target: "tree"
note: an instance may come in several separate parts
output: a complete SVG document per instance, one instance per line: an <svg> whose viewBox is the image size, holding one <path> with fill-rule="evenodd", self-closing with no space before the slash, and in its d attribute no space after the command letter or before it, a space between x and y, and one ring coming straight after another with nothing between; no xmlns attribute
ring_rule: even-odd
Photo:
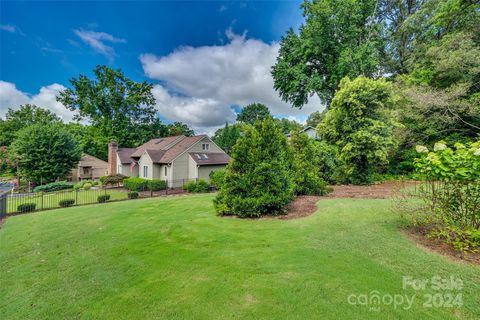
<svg viewBox="0 0 480 320"><path fill-rule="evenodd" d="M167 128L167 136L175 136L179 135L192 136L194 135L194 131L185 124L180 122L175 122L173 123L168 125Z"/></svg>
<svg viewBox="0 0 480 320"><path fill-rule="evenodd" d="M221 129L216 130L215 134L213 137L213 141L228 154L232 153L231 152L233 147L242 134L241 125L237 124L230 125L226 123L224 128L219 128Z"/></svg>
<svg viewBox="0 0 480 320"><path fill-rule="evenodd" d="M40 124L31 125L18 132L18 137L11 146L11 152L15 155L18 160L18 170L21 176L30 181L38 183L50 182L60 178L65 178L78 163L81 156L81 150L79 144L69 132L62 125Z"/></svg>
<svg viewBox="0 0 480 320"><path fill-rule="evenodd" d="M319 0L317 1L305 1L302 5L305 22L297 35L291 28L281 40L279 52L276 63L272 68L272 75L274 79L274 87L279 93L283 100L290 103L295 107L300 108L307 103L310 96L316 94L328 106L342 78L348 76L353 78L359 75L373 76L379 73L382 69L380 56L384 44L380 36L381 26L376 9L376 0L349 0L345 1L329 0Z"/></svg>
<svg viewBox="0 0 480 320"><path fill-rule="evenodd" d="M285 136L272 118L267 118L261 121L257 121L253 126L246 126L245 131L233 148L231 155L233 160L227 165L224 179L214 203L217 213L225 215L238 215L242 217L252 217L264 214L280 214L285 212L285 206L292 200L294 189L290 171L291 157L291 152Z"/></svg>
<svg viewBox="0 0 480 320"><path fill-rule="evenodd" d="M326 184L322 177L319 164L320 161L318 151L315 145L316 141L308 137L308 135L297 130L292 132L289 141L293 151L293 160L292 167L293 179L295 186L295 193L302 195L323 195L327 193Z"/></svg>
<svg viewBox="0 0 480 320"><path fill-rule="evenodd" d="M135 133L139 126L149 125L155 122L155 100L151 91L153 86L146 82L138 83L126 78L121 69L115 70L105 66L98 66L94 69L95 81L83 75L70 80L73 89L64 89L56 99L71 110L78 112L77 119L86 119L90 121L91 125L100 130L101 134L109 140L115 139L121 146L137 146L138 138Z"/></svg>
<svg viewBox="0 0 480 320"><path fill-rule="evenodd" d="M284 134L288 134L293 131L296 130L300 130L304 127L302 125L294 120L291 120L284 118L280 119L275 119L278 123L281 129Z"/></svg>
<svg viewBox="0 0 480 320"><path fill-rule="evenodd" d="M377 172L380 166L388 163L388 152L394 146L393 131L394 126L388 112L394 104L394 98L392 85L383 79L374 80L361 76L353 80L346 78L341 81L340 88L332 101L332 105L323 122L318 125L318 131L322 139L331 144L336 144L339 148L339 158L344 164L344 174L350 182L357 184L371 183L373 179L373 174Z"/></svg>
<svg viewBox="0 0 480 320"><path fill-rule="evenodd" d="M61 119L49 110L38 107L34 105L27 104L20 106L19 110L8 109L5 120L0 122L0 146L9 146L13 141L18 131L28 126L39 123L46 124L56 124L61 123Z"/></svg>
<svg viewBox="0 0 480 320"><path fill-rule="evenodd" d="M325 118L326 112L329 110L325 109L322 111L316 111L310 114L307 119L306 122L307 126L312 126L310 127L316 128L321 121Z"/></svg>
<svg viewBox="0 0 480 320"><path fill-rule="evenodd" d="M259 103L252 103L243 108L239 114L237 116L236 120L245 123L249 124L253 124L258 120L262 120L268 117L271 117L270 111L269 111L268 107L263 104Z"/></svg>

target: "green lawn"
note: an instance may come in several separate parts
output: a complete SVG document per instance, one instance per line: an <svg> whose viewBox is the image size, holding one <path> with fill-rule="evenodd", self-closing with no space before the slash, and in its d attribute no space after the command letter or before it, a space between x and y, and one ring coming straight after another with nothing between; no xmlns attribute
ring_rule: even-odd
<svg viewBox="0 0 480 320"><path fill-rule="evenodd" d="M317 213L306 218L293 220L246 220L216 217L212 205L213 194L149 199L47 211L8 218L0 230L0 319L17 319L79 318L88 319L336 319L478 319L480 312L480 268L451 261L441 256L421 250L402 235L398 228L399 218L390 211L390 202L386 200L342 199L327 199L319 201ZM463 306L458 308L424 307L425 294L449 294L449 290L435 291L430 288L425 291L402 290L402 276L409 276L415 279L429 279L433 276L462 278L464 285L462 293ZM380 309L370 310L368 306L348 304L349 295L367 294L376 289L381 295L416 295L410 310L381 304Z"/></svg>
<svg viewBox="0 0 480 320"><path fill-rule="evenodd" d="M25 196L10 198L8 204L7 209L7 213L14 213L18 211L18 205L28 203L35 203L37 209L47 209L58 208L60 207L59 202L66 199L73 199L77 205L81 205L97 203L98 196L107 194L110 195L110 201L127 199L127 193L112 189L107 189L106 191L103 189L92 189L88 190L80 190L76 191L72 190L67 190L55 192L43 193L38 193Z"/></svg>

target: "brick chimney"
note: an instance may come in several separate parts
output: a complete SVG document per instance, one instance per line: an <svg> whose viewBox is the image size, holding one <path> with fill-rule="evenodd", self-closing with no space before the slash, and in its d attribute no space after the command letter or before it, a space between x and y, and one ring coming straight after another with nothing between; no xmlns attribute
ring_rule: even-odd
<svg viewBox="0 0 480 320"><path fill-rule="evenodd" d="M114 141L112 141L112 142L108 144L108 174L111 175L117 174L117 158L118 144Z"/></svg>

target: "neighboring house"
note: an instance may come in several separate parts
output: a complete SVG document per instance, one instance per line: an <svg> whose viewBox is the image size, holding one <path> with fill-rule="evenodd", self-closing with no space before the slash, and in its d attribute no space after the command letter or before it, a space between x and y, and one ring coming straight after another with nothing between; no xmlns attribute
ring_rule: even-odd
<svg viewBox="0 0 480 320"><path fill-rule="evenodd" d="M310 137L314 139L319 139L318 135L315 129L316 128L310 127L312 126L308 126L301 130L302 133L305 133ZM289 134L291 133L287 134L287 137L290 138L291 134Z"/></svg>
<svg viewBox="0 0 480 320"><path fill-rule="evenodd" d="M118 173L131 177L138 177L151 180L152 179L167 180L170 187L179 187L189 180L204 179L208 181L211 172L225 167L231 158L207 136L203 135L188 137L181 135L169 137L153 139L136 148L119 148L115 142L110 143L108 154L109 159L108 166L108 174L114 174Z"/></svg>
<svg viewBox="0 0 480 320"><path fill-rule="evenodd" d="M83 180L97 180L101 177L107 174L108 167L108 163L104 161L93 156L87 154L83 154L76 168L72 170L70 177L70 181L77 182Z"/></svg>

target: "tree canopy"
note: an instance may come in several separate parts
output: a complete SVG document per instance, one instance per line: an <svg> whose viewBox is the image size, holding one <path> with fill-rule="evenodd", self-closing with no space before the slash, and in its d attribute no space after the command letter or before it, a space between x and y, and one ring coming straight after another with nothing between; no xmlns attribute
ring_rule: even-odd
<svg viewBox="0 0 480 320"><path fill-rule="evenodd" d="M394 144L393 133L393 124L388 110L394 106L393 86L383 79L375 80L364 77L359 77L353 80L346 78L342 80L339 90L333 99L331 107L324 120L318 127L318 131L322 139L339 147L339 159L345 164L344 173L350 183L371 183L373 176L380 166L388 163L388 152Z"/></svg>
<svg viewBox="0 0 480 320"><path fill-rule="evenodd" d="M245 123L249 124L253 124L258 120L262 120L268 117L271 117L270 111L266 105L259 103L253 103L244 107L241 111L237 116L236 120Z"/></svg>
<svg viewBox="0 0 480 320"><path fill-rule="evenodd" d="M80 146L71 133L66 130L65 127L59 124L44 124L40 123L26 127L18 132L18 137L11 146L11 152L15 155L20 176L30 181L38 183L50 182L59 178L64 179L78 163L81 157L81 150Z"/></svg>
<svg viewBox="0 0 480 320"><path fill-rule="evenodd" d="M324 103L328 105L337 89L341 79L347 76L353 78L359 75L372 76L378 74L381 69L381 58L382 40L378 35L382 29L376 17L376 0L349 0L345 1L329 0L305 1L302 5L305 21L297 35L291 28L281 40L279 53L276 63L272 68L272 75L274 79L274 87L279 93L281 98L295 107L300 108L308 102L308 98L313 94L317 94Z"/></svg>
<svg viewBox="0 0 480 320"><path fill-rule="evenodd" d="M0 146L9 146L15 138L18 131L28 126L41 123L44 124L56 124L61 123L61 119L54 113L48 110L40 108L34 105L27 104L25 105L21 105L18 110L8 109L5 120L0 122Z"/></svg>

